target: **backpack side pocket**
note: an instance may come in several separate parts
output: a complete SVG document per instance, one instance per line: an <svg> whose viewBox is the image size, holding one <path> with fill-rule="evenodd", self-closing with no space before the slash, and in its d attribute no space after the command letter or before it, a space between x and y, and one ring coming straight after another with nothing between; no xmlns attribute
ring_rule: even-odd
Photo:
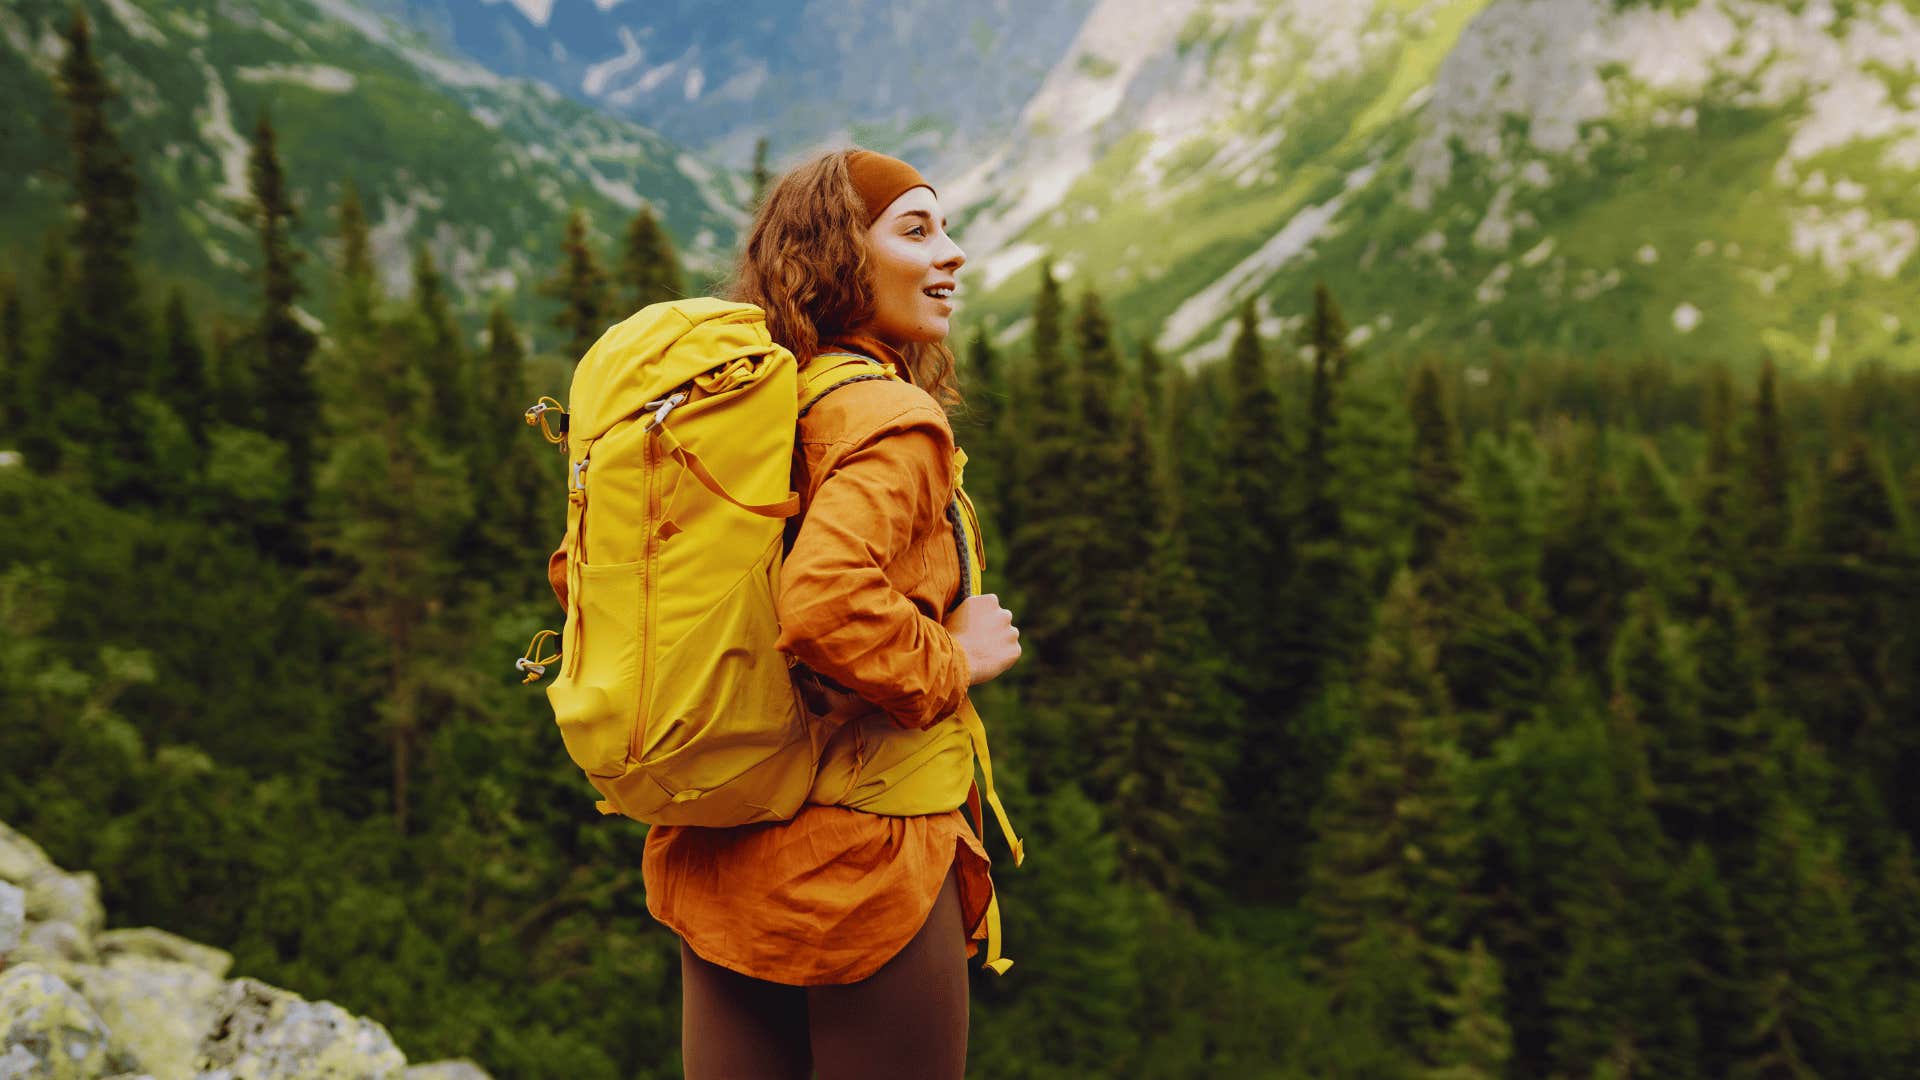
<svg viewBox="0 0 1920 1080"><path fill-rule="evenodd" d="M579 568L578 629L575 638L579 655L571 677L559 679L547 690L568 753L577 766L590 775L617 776L626 770L640 713L645 561Z"/></svg>

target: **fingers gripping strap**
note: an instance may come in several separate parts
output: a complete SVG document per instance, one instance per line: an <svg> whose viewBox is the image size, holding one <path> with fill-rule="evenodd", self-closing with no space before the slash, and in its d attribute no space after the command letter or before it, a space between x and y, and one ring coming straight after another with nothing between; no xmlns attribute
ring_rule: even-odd
<svg viewBox="0 0 1920 1080"><path fill-rule="evenodd" d="M663 425L655 429L663 449L672 456L713 494L744 511L764 517L783 519L798 513L799 498L797 493L789 492L786 498L778 502L765 504L748 504L735 497L712 474L697 454L680 442L670 429Z"/></svg>

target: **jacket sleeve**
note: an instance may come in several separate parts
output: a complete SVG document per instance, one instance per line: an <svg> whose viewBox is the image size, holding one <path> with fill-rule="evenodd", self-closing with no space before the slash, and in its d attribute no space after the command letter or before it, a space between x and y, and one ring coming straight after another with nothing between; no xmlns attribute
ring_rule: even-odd
<svg viewBox="0 0 1920 1080"><path fill-rule="evenodd" d="M952 437L942 417L931 405L911 407L854 441L832 447L823 460L823 474L813 479L813 493L793 546L783 566L778 600L783 650L887 713L898 726L923 728L957 711L966 695L970 672L965 656L945 627L892 585L884 570L913 545L917 525L942 519L951 493Z"/></svg>

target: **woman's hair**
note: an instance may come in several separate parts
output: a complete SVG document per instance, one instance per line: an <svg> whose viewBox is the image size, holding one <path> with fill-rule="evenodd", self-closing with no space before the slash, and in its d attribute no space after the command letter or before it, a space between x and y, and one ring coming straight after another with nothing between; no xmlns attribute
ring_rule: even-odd
<svg viewBox="0 0 1920 1080"><path fill-rule="evenodd" d="M788 171L771 186L755 216L732 278L721 288L724 297L760 306L766 313L770 335L805 364L822 350L823 343L861 329L873 318L875 303L870 277L866 209L849 176L847 160L853 149L826 152ZM913 380L945 408L960 404L953 352L943 343L913 343L900 350Z"/></svg>

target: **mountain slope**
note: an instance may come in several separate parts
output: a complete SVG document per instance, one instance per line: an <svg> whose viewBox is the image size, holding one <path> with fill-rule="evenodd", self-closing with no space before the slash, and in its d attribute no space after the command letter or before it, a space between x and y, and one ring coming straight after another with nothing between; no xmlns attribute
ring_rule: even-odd
<svg viewBox="0 0 1920 1080"><path fill-rule="evenodd" d="M1075 33L1093 0L1054 0L1042 5L1005 0L955 5L927 0L742 0L722 8L695 0L612 3L594 0L369 0L427 32L437 41L498 72L539 79L577 98L647 124L672 138L737 166L747 165L757 136L768 136L777 158L825 141L857 140L892 152L913 154L918 162L1002 134Z"/></svg>
<svg viewBox="0 0 1920 1080"><path fill-rule="evenodd" d="M411 244L425 240L458 289L471 299L506 292L525 310L534 286L556 263L561 221L571 205L583 206L608 233L645 202L654 205L694 264L717 267L743 219L737 179L718 173L648 130L585 108L531 82L508 80L431 50L421 39L343 0L264 0L244 6L203 0L112 0L93 8L97 48L122 98L115 125L141 168L145 252L208 298L232 295L253 255L254 240L245 223L247 135L261 109L271 112L303 219L301 239L311 251L332 233L331 210L348 178L358 185L372 221L376 256L389 283L404 290ZM0 10L0 84L13 104L8 113L43 120L0 126L0 154L10 163L0 180L0 246L25 268L64 196L64 114L53 82L68 5L61 0L16 0Z"/></svg>
<svg viewBox="0 0 1920 1080"><path fill-rule="evenodd" d="M1038 253L1055 252L1067 273L1106 292L1128 333L1198 357L1224 350L1227 318L1243 299L1256 298L1273 333L1297 327L1316 279L1333 285L1361 339L1385 348L1537 346L1753 358L1764 351L1809 365L1878 358L1920 363L1905 308L1915 285L1920 213L1910 174L1920 159L1920 25L1910 4L1710 0L1681 4L1596 0L1383 0L1335 6L1292 0L1156 4L1104 0L1023 117L1019 135L951 191L965 209L960 239L976 257L970 315L1017 336ZM1124 28L1157 19L1157 32L1128 38Z"/></svg>

